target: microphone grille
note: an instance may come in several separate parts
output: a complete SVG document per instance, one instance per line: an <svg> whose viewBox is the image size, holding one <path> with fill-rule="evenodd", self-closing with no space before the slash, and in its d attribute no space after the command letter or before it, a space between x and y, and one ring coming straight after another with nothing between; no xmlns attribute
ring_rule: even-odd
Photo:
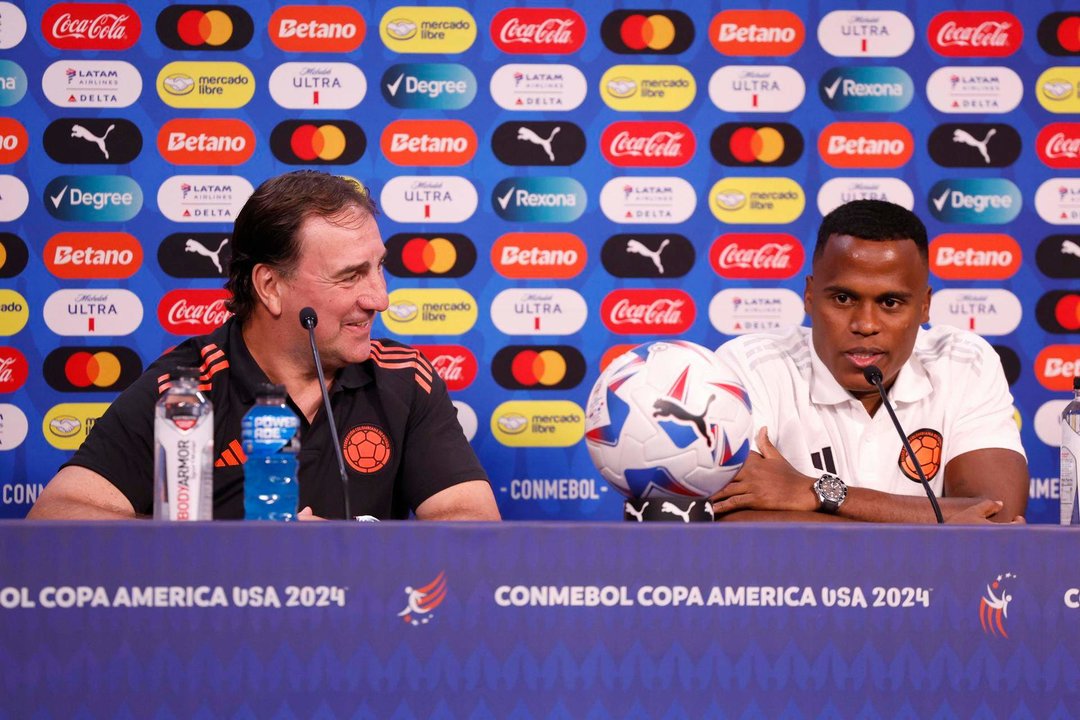
<svg viewBox="0 0 1080 720"><path fill-rule="evenodd" d="M314 309L310 307L305 307L299 312L299 317L301 325L306 328L314 328L317 324L318 320L317 315Z"/></svg>
<svg viewBox="0 0 1080 720"><path fill-rule="evenodd" d="M875 386L883 380L883 372L875 365L870 365L863 369L863 373L864 377L868 383Z"/></svg>

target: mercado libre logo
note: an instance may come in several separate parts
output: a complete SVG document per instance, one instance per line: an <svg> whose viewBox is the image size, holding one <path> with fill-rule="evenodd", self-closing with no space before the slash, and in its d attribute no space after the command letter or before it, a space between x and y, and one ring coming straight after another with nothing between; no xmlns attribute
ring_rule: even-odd
<svg viewBox="0 0 1080 720"><path fill-rule="evenodd" d="M79 448L99 418L103 415L109 406L109 403L62 403L51 407L42 420L42 433L51 446L61 450L75 450Z"/></svg>
<svg viewBox="0 0 1080 720"><path fill-rule="evenodd" d="M682 53L689 48L695 37L694 23L685 13L675 10L649 9L619 10L609 13L601 23L601 38L608 50L621 54L659 54L670 55Z"/></svg>
<svg viewBox="0 0 1080 720"><path fill-rule="evenodd" d="M434 579L422 587L415 588L407 585L403 590L406 597L405 606L397 615L407 624L415 627L429 623L435 616L434 612L446 598L448 591L448 585L444 571L440 571Z"/></svg>
<svg viewBox="0 0 1080 720"><path fill-rule="evenodd" d="M463 8L443 6L397 6L386 12L380 21L380 36L385 46L391 51L401 53L456 54L466 51L473 45L477 36L477 27L473 16Z"/></svg>
<svg viewBox="0 0 1080 720"><path fill-rule="evenodd" d="M633 65L625 64L611 67L605 72L600 81L601 97L608 106L618 111L650 111L673 112L682 110L689 106L696 96L696 81L688 71L676 65Z"/></svg>
<svg viewBox="0 0 1080 720"><path fill-rule="evenodd" d="M165 47L174 50L216 51L234 51L246 47L253 37L254 25L251 16L238 5L198 5L183 4L169 6L159 14L156 23L156 34Z"/></svg>
<svg viewBox="0 0 1080 720"><path fill-rule="evenodd" d="M498 442L509 447L568 447L578 444L584 436L584 410L574 402L563 400L542 401L510 401L500 404L493 412L490 422L491 432Z"/></svg>
<svg viewBox="0 0 1080 720"><path fill-rule="evenodd" d="M898 464L904 475L910 480L917 483L922 483L914 462L919 464L928 481L932 480L936 475L941 467L943 444L943 437L939 431L927 428L923 428L910 433L907 438L914 452L914 461L908 453L905 447L901 449Z"/></svg>
<svg viewBox="0 0 1080 720"><path fill-rule="evenodd" d="M1008 639L1005 622L1008 616L1008 606L1014 598L1010 591L1017 576L1010 572L997 575L995 579L986 585L985 592L980 600L978 612L980 626L984 634Z"/></svg>
<svg viewBox="0 0 1080 720"><path fill-rule="evenodd" d="M218 108L237 108L245 106L254 96L256 81L250 69L238 62L210 62L178 61L169 63L162 68L157 77L158 95L164 103L172 107L201 109Z"/></svg>

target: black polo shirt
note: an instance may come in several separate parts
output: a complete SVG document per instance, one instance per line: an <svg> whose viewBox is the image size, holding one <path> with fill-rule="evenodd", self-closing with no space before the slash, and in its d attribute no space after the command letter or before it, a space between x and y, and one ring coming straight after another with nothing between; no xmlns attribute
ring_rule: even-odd
<svg viewBox="0 0 1080 720"><path fill-rule="evenodd" d="M372 358L339 371L330 393L339 439L344 445L352 514L403 519L427 498L454 484L488 478L463 433L444 383L420 352L394 341L372 340ZM243 518L243 450L240 442L242 417L254 403L256 388L269 380L247 350L239 323L232 319L209 335L189 339L158 360L114 401L67 465L83 466L108 478L129 500L138 514L152 513L154 407L171 373L180 366L201 367L203 387L213 404L215 449L214 486L214 519ZM321 407L310 424L289 398L288 403L301 419L301 449L299 457L300 507L311 506L316 515L327 518L344 517L343 491L326 413Z"/></svg>

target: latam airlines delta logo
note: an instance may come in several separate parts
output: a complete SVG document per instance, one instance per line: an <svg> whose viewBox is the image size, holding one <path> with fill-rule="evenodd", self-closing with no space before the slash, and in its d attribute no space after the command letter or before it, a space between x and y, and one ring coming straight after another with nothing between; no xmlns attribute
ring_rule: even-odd
<svg viewBox="0 0 1080 720"><path fill-rule="evenodd" d="M179 61L166 64L158 74L156 83L159 97L169 106L179 108L237 108L245 106L254 96L256 82L251 70L241 63L233 62L199 62Z"/></svg>
<svg viewBox="0 0 1080 720"><path fill-rule="evenodd" d="M470 13L463 8L440 6L398 6L386 12L380 22L380 36L385 46L392 51L400 53L461 54L472 46L477 36L476 22Z"/></svg>
<svg viewBox="0 0 1080 720"><path fill-rule="evenodd" d="M554 401L511 401L500 404L491 415L490 430L497 441L508 447L568 447L578 444L584 436L584 410L574 402L562 400Z"/></svg>
<svg viewBox="0 0 1080 720"><path fill-rule="evenodd" d="M238 5L170 5L159 14L156 24L156 31L159 39L165 47L175 50L214 51L234 51L246 47L254 35L254 26L251 16Z"/></svg>
<svg viewBox="0 0 1080 720"><path fill-rule="evenodd" d="M143 318L143 304L133 292L122 289L83 289L59 290L51 294L44 304L43 313L46 324L58 336L122 336L130 334L138 328Z"/></svg>
<svg viewBox="0 0 1080 720"><path fill-rule="evenodd" d="M635 224L671 224L684 222L690 218L696 208L697 200L696 195L690 183L679 177L643 177L621 176L608 181L601 190L600 203L605 216L613 222Z"/></svg>
<svg viewBox="0 0 1080 720"><path fill-rule="evenodd" d="M269 88L271 96L279 106L292 109L351 109L360 103L367 94L367 80L360 68L353 64L341 62L330 63L290 62L278 66L271 74Z"/></svg>
<svg viewBox="0 0 1080 720"><path fill-rule="evenodd" d="M357 50L365 39L366 27L362 14L354 8L342 5L325 6L303 5L289 5L277 9L271 16L268 29L271 41L280 49L289 52L345 53Z"/></svg>
<svg viewBox="0 0 1080 720"><path fill-rule="evenodd" d="M805 39L805 29L802 22L796 14L785 10L726 10L716 15L710 24L709 37L715 49L722 54L737 56L788 56L799 50Z"/></svg>
<svg viewBox="0 0 1080 720"><path fill-rule="evenodd" d="M935 15L927 29L927 37L932 48L941 55L952 57L1002 57L1012 55L1020 48L1023 38L1023 26L1016 16L1007 12L985 11L949 11Z"/></svg>
<svg viewBox="0 0 1080 720"><path fill-rule="evenodd" d="M1041 106L1050 112L1071 114L1080 112L1080 68L1075 67L1057 66L1048 69L1042 73L1036 81L1036 96Z"/></svg>
<svg viewBox="0 0 1080 720"><path fill-rule="evenodd" d="M586 208L587 198L584 188L577 180L567 177L514 177L501 180L492 191L492 206L501 218L514 222L547 222L560 223L571 222L579 218Z"/></svg>
<svg viewBox="0 0 1080 720"><path fill-rule="evenodd" d="M946 66L934 71L927 80L926 91L927 98L936 110L946 113L973 113L1000 114L1010 112L1018 106L1023 96L1023 84L1018 74L1011 69L1003 66Z"/></svg>
<svg viewBox="0 0 1080 720"><path fill-rule="evenodd" d="M478 318L478 306L472 295L461 289L419 289L411 288L395 290L390 294L388 309L380 315L388 330L398 335L460 335L470 330Z"/></svg>
<svg viewBox="0 0 1080 720"><path fill-rule="evenodd" d="M588 308L585 300L578 292L563 288L538 288L534 289L511 289L500 292L492 302L490 315L495 328L508 335L571 335L581 330L588 316Z"/></svg>
<svg viewBox="0 0 1080 720"><path fill-rule="evenodd" d="M581 16L573 10L558 8L506 8L497 13L492 21L490 32L492 40L501 51L512 54L570 54L580 49L586 37L586 25Z"/></svg>
<svg viewBox="0 0 1080 720"><path fill-rule="evenodd" d="M498 68L492 76L489 85L489 90L493 100L504 109L518 111L568 111L577 108L585 99L587 92L587 84L584 74L575 66L564 64L508 64Z"/></svg>
<svg viewBox="0 0 1080 720"><path fill-rule="evenodd" d="M0 61L0 107L5 107L17 104L26 94L28 87L25 71L16 63L5 59ZM4 29L0 29L1 34Z"/></svg>
<svg viewBox="0 0 1080 720"><path fill-rule="evenodd" d="M124 222L136 216L143 205L143 194L138 184L130 177L118 175L79 175L57 177L47 184L43 198L47 211L54 217L61 220L80 222Z"/></svg>
<svg viewBox="0 0 1080 720"><path fill-rule="evenodd" d="M129 6L118 3L58 3L48 8L43 15L41 23L42 34L49 44L63 50L127 50L136 43L141 33L141 22L137 13Z"/></svg>
<svg viewBox="0 0 1080 720"><path fill-rule="evenodd" d="M616 65L606 71L600 81L600 96L608 106L618 111L665 112L676 112L684 109L692 103L696 95L696 83L692 74L684 68L676 65Z"/></svg>
<svg viewBox="0 0 1080 720"><path fill-rule="evenodd" d="M932 187L929 194L929 205L931 213L938 220L949 223L990 224L1004 224L1014 220L1022 208L1022 198L1018 188L1009 180L994 178L965 178L941 180Z"/></svg>
<svg viewBox="0 0 1080 720"><path fill-rule="evenodd" d="M914 87L911 77L901 68L885 66L871 67L865 66L831 68L823 75L819 83L819 96L825 106L835 111L893 113L904 109L910 104L914 96Z"/></svg>
<svg viewBox="0 0 1080 720"><path fill-rule="evenodd" d="M138 70L131 64L123 61L61 60L51 64L42 75L42 90L52 104L62 107L126 107L132 105L140 96L142 89L142 78ZM4 71L0 65L0 75Z"/></svg>
<svg viewBox="0 0 1080 720"><path fill-rule="evenodd" d="M789 178L741 177L731 177L720 180L711 187L709 194L709 205L714 216L721 222L735 224L785 224L795 221L802 213L805 207L805 193L796 181Z"/></svg>
<svg viewBox="0 0 1080 720"><path fill-rule="evenodd" d="M906 53L912 46L915 34L911 20L901 12L864 10L846 11L829 12L819 23L817 33L819 43L825 51L832 55L842 57L897 57Z"/></svg>
<svg viewBox="0 0 1080 720"><path fill-rule="evenodd" d="M728 65L720 68L714 72L710 79L708 88L710 99L717 108L726 112L771 112L780 113L792 111L799 107L805 96L805 80L794 68L777 65Z"/></svg>
<svg viewBox="0 0 1080 720"><path fill-rule="evenodd" d="M1035 206L1040 218L1049 223L1059 225L1075 225L1080 224L1080 179L1072 178L1053 178L1042 183L1035 194Z"/></svg>
<svg viewBox="0 0 1080 720"><path fill-rule="evenodd" d="M386 183L381 191L379 205L391 220L403 223L458 223L469 219L478 207L478 195L476 189L468 179L458 176L396 176Z"/></svg>
<svg viewBox="0 0 1080 720"><path fill-rule="evenodd" d="M797 293L787 289L747 288L743 289L726 289L716 294L710 302L708 310L710 321L714 328L723 334L736 335L753 332L770 331L802 323L805 314L803 300Z"/></svg>
<svg viewBox="0 0 1080 720"><path fill-rule="evenodd" d="M429 109L452 110L465 108L474 100L477 90L477 81L472 72L464 65L453 63L411 63L393 65L383 74L380 84L380 89L385 100L393 107L409 109Z"/></svg>
<svg viewBox="0 0 1080 720"><path fill-rule="evenodd" d="M167 219L176 222L232 222L254 190L250 182L243 177L232 175L183 175L170 177L158 188L157 203L160 210Z"/></svg>

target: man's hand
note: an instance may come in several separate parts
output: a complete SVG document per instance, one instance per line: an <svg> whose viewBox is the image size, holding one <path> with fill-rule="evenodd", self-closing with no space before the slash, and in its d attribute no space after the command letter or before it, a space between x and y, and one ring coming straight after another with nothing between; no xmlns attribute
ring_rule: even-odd
<svg viewBox="0 0 1080 720"><path fill-rule="evenodd" d="M785 459L769 440L766 427L761 427L758 432L756 440L760 453L751 451L741 470L731 482L712 497L714 514L718 515L739 510L772 510L814 512L818 509L818 501L813 489L814 479L800 473Z"/></svg>
<svg viewBox="0 0 1080 720"><path fill-rule="evenodd" d="M326 519L314 514L312 509L310 506L306 506L296 514L296 519L300 521L323 521Z"/></svg>
<svg viewBox="0 0 1080 720"><path fill-rule="evenodd" d="M1005 507L1003 501L984 499L946 517L946 524L989 525L1007 522L1009 524L1026 524L1023 516L1015 516L1011 521L990 519Z"/></svg>

